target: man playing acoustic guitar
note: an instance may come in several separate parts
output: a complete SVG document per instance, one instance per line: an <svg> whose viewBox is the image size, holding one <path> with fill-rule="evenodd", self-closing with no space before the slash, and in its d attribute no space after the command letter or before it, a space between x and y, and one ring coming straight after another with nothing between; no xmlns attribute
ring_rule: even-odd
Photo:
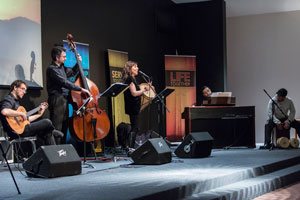
<svg viewBox="0 0 300 200"><path fill-rule="evenodd" d="M43 115L44 111L48 108L48 104L46 102L41 104L39 107L27 113L24 107L20 106L19 100L21 100L25 94L27 89L27 86L25 82L21 80L16 80L11 84L10 89L10 93L4 97L4 98L0 103L0 112L1 110L0 118L4 129L7 133L10 138L26 137L31 136L37 136L37 147L44 145L51 145L55 144L55 141L53 135L63 137L63 133L60 132L54 129L54 127L49 119L44 119L36 120Z"/></svg>

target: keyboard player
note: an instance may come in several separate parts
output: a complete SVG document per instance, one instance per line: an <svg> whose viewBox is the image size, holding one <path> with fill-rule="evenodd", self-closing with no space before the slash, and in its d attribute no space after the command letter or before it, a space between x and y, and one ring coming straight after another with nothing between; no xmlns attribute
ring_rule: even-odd
<svg viewBox="0 0 300 200"><path fill-rule="evenodd" d="M211 96L212 92L210 88L206 86L204 86L201 88L203 99L206 99Z"/></svg>
<svg viewBox="0 0 300 200"><path fill-rule="evenodd" d="M212 92L210 88L208 86L204 86L201 88L202 96L202 101L201 105L204 106L235 106L235 97L232 97L232 93L230 92Z"/></svg>

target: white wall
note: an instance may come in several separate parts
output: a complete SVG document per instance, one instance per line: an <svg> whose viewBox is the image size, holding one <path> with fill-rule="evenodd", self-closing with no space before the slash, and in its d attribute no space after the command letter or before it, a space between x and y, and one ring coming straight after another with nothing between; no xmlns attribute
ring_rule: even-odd
<svg viewBox="0 0 300 200"><path fill-rule="evenodd" d="M296 117L300 118L300 11L287 12L257 15L246 16L227 18L227 76L228 86L227 91L232 91L237 100L237 105L254 105L256 114L256 142L260 143L264 141L264 125L266 121L266 109L269 98L262 90L265 89L273 96L279 88L285 87L288 91L288 94L294 101L296 109ZM290 133L294 133L293 129Z"/></svg>

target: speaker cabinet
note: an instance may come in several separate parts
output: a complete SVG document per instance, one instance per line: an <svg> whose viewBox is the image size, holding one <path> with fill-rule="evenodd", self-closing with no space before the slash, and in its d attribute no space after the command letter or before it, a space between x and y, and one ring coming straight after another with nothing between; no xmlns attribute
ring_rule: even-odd
<svg viewBox="0 0 300 200"><path fill-rule="evenodd" d="M207 132L192 132L185 137L184 140L178 147L175 151L175 153L177 157L184 158L199 158L206 157L210 156L212 148L212 143L213 139L211 135Z"/></svg>
<svg viewBox="0 0 300 200"><path fill-rule="evenodd" d="M146 164L155 165L162 164L171 162L171 158L172 154L170 148L162 138L151 138L153 139L148 139L145 143L136 149L131 155L131 157L134 162L134 164L143 164L148 165Z"/></svg>
<svg viewBox="0 0 300 200"><path fill-rule="evenodd" d="M160 138L161 136L156 132L152 130L148 130L150 131L147 131L147 135L150 135L147 137L152 138Z"/></svg>
<svg viewBox="0 0 300 200"><path fill-rule="evenodd" d="M75 175L81 173L81 160L73 146L70 144L63 145L59 145L41 146L35 153L30 156L28 160L23 163L23 167L26 172L28 176L46 177L48 178L64 176Z"/></svg>

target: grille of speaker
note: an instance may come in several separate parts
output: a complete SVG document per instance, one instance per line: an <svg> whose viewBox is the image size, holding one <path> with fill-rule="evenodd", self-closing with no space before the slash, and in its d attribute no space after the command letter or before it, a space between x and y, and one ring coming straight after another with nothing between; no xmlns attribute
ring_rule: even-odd
<svg viewBox="0 0 300 200"><path fill-rule="evenodd" d="M81 173L81 160L73 146L70 143L65 145L61 145L41 146L35 153L31 155L28 160L23 163L23 167L26 172L28 176L32 177L32 176L52 178L53 177L67 176L79 174Z"/></svg>
<svg viewBox="0 0 300 200"><path fill-rule="evenodd" d="M212 136L207 132L192 132L184 138L184 140L177 148L174 153L179 157L182 158L199 158L206 157L210 156L212 148L212 144L213 140Z"/></svg>
<svg viewBox="0 0 300 200"><path fill-rule="evenodd" d="M170 148L162 138L151 138L153 139L148 139L145 143L134 151L131 155L131 157L134 162L134 164L151 164L155 165L167 163L171 162L171 158L172 154Z"/></svg>

